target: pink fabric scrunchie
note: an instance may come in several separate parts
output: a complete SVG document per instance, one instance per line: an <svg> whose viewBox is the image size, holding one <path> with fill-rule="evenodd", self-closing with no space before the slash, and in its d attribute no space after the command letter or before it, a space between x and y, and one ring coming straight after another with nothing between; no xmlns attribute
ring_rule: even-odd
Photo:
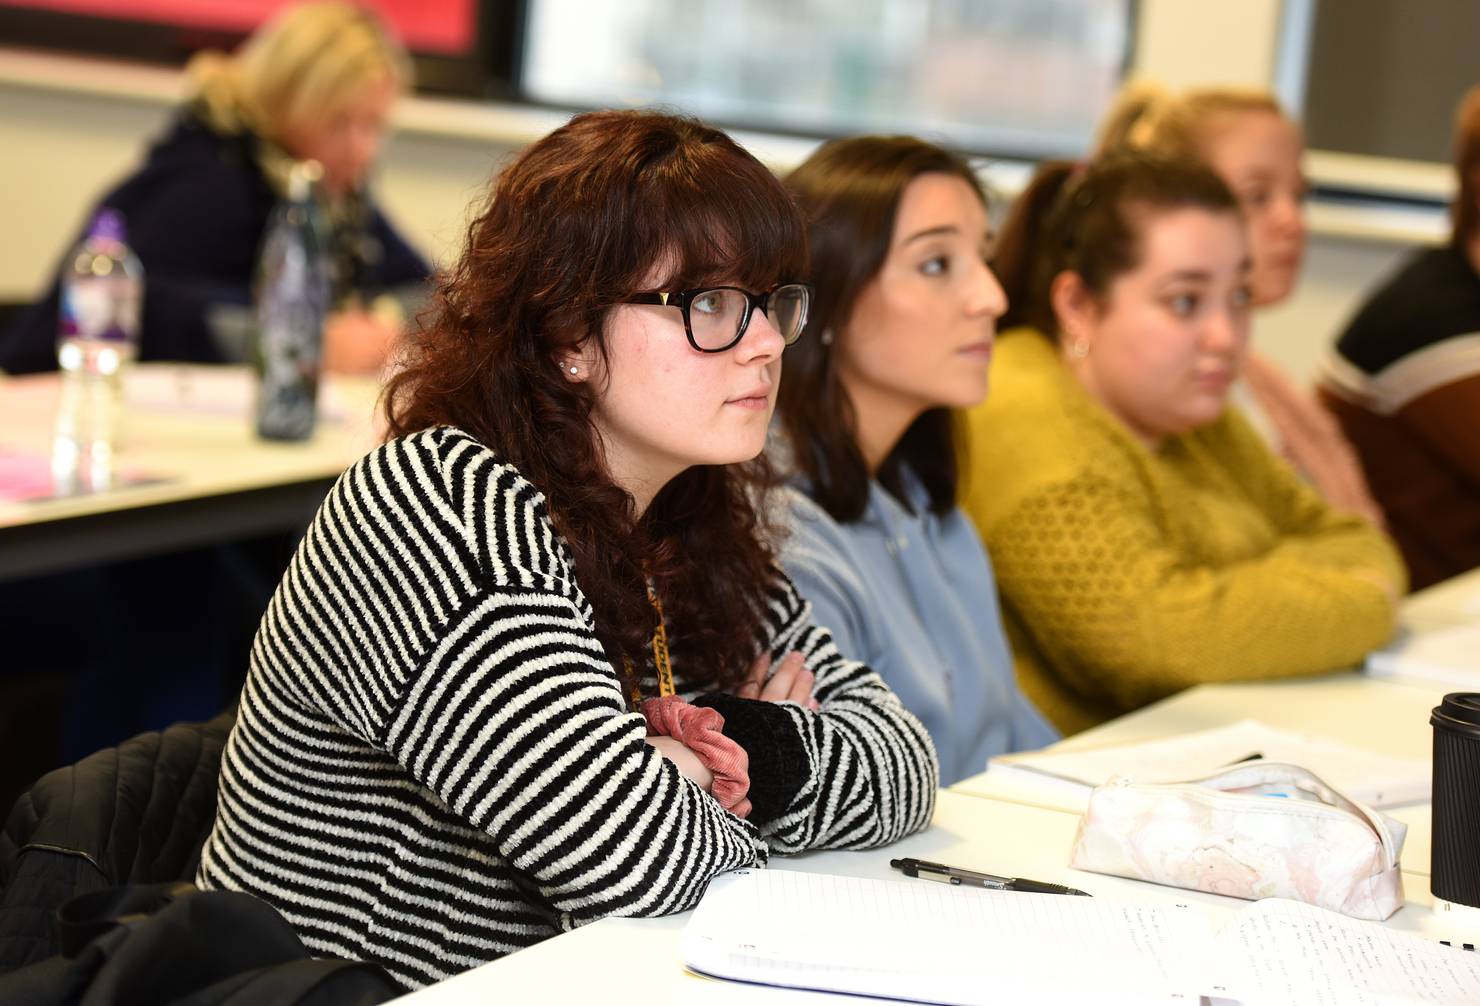
<svg viewBox="0 0 1480 1006"><path fill-rule="evenodd" d="M650 734L672 737L694 753L714 777L711 793L724 809L742 818L747 817L752 807L747 796L749 788L748 755L735 741L722 735L723 717L716 709L694 706L676 695L645 700L641 707Z"/></svg>

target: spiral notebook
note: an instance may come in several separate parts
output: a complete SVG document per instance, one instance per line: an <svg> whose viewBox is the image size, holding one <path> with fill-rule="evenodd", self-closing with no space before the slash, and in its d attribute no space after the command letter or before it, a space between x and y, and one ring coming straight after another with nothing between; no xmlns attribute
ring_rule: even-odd
<svg viewBox="0 0 1480 1006"><path fill-rule="evenodd" d="M1107 899L971 890L917 881L884 881L784 871L740 870L715 878L681 937L681 960L696 973L736 981L954 1006L998 1004L1197 1004L1203 997L1257 1006L1298 1002L1372 1006L1395 1002L1472 1004L1480 1002L1480 955L1296 902L1270 899L1245 907L1217 932L1203 911L1173 901L1162 905L1124 904Z"/></svg>

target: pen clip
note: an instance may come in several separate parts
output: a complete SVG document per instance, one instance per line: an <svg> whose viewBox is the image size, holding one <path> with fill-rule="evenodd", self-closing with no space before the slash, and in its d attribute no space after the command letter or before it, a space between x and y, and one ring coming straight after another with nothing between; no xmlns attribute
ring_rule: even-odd
<svg viewBox="0 0 1480 1006"><path fill-rule="evenodd" d="M914 878L930 880L957 886L969 886L992 890L1013 890L1013 885L1018 882L1013 879L928 861L906 858L891 860L891 866Z"/></svg>
<svg viewBox="0 0 1480 1006"><path fill-rule="evenodd" d="M933 862L906 857L890 860L890 867L899 870L909 877L916 878L920 871L928 871L941 874L950 875L952 868Z"/></svg>
<svg viewBox="0 0 1480 1006"><path fill-rule="evenodd" d="M953 874L948 867L935 868L935 864L922 863L917 863L915 874L917 878L935 881L957 886L961 885L961 878Z"/></svg>

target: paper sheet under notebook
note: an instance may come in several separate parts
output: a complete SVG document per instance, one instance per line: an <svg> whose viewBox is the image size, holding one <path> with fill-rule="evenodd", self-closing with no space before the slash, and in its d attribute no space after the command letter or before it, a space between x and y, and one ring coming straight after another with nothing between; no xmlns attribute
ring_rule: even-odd
<svg viewBox="0 0 1480 1006"><path fill-rule="evenodd" d="M1300 902L1267 898L1240 911L1218 936L1219 955L1233 967L1231 997L1244 1006L1285 1006L1292 1003L1349 1006L1416 1006L1420 1004L1471 1006L1480 1002L1480 953L1450 947L1412 933L1395 930L1378 923L1356 920Z"/></svg>
<svg viewBox="0 0 1480 1006"><path fill-rule="evenodd" d="M783 871L741 870L715 878L683 933L679 947L684 965L703 974L739 981L959 1006L1085 1003L1106 1004L1197 1003L1201 996L1253 1006L1299 1003L1377 1006L1393 1003L1466 1004L1480 1003L1480 954L1449 948L1427 939L1291 901L1268 899L1231 914L1216 936L1206 914L1173 901L1157 906L1120 904L1106 899L969 890L919 881L890 882Z"/></svg>
<svg viewBox="0 0 1480 1006"><path fill-rule="evenodd" d="M1243 720L1228 726L1137 743L1078 750L1034 752L996 757L991 762L992 771L1007 770L1032 773L1090 787L1102 784L1115 775L1129 776L1140 782L1175 782L1204 776L1256 754L1268 761L1287 762L1302 766L1356 800L1376 809L1429 800L1431 793L1431 765L1425 761L1389 757L1314 736L1278 729L1254 720Z"/></svg>

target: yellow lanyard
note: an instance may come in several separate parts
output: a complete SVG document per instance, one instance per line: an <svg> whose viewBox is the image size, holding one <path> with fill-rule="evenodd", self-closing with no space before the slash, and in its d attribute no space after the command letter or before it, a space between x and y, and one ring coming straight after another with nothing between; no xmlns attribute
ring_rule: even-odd
<svg viewBox="0 0 1480 1006"><path fill-rule="evenodd" d="M675 694L675 690L666 634L662 605L656 594L650 588L649 599L657 615L657 623L651 643L658 682L660 697L667 697ZM635 677L631 659L624 659L624 667L627 677L633 681L631 697L634 707L641 705L642 699L641 690Z"/></svg>

